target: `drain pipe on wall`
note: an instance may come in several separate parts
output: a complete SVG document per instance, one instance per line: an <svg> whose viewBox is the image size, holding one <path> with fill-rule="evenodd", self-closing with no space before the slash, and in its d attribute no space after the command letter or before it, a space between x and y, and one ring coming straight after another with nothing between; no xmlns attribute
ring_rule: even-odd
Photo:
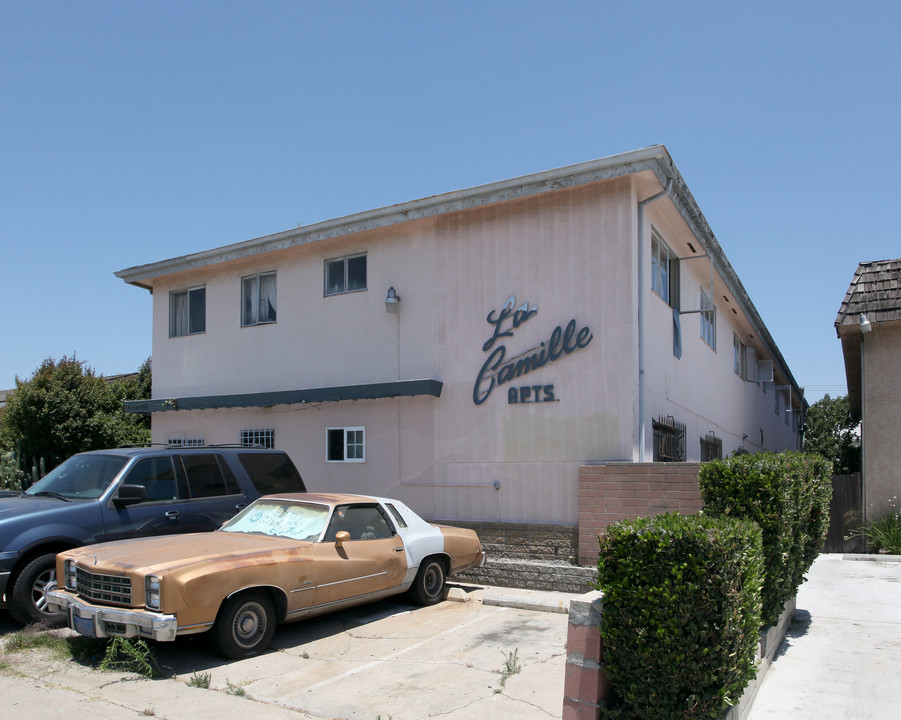
<svg viewBox="0 0 901 720"><path fill-rule="evenodd" d="M638 428L639 462L645 462L645 372L644 349L644 310L645 284L644 275L645 271L644 252L644 207L658 200L671 194L672 186L672 177L668 177L664 190L638 203L638 261L638 365L639 369L638 384L639 401L638 418Z"/></svg>

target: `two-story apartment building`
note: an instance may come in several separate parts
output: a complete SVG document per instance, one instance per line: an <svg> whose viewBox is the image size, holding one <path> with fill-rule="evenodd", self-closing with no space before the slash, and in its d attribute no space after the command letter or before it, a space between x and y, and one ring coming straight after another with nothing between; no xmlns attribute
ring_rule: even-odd
<svg viewBox="0 0 901 720"><path fill-rule="evenodd" d="M129 404L133 412L151 412L154 442L270 443L291 453L310 489L353 491L398 497L427 517L461 520L576 524L578 466L609 461L696 461L737 451L799 449L804 400L801 390L663 145L365 212L235 244L120 271L116 276L153 294L153 399Z"/></svg>

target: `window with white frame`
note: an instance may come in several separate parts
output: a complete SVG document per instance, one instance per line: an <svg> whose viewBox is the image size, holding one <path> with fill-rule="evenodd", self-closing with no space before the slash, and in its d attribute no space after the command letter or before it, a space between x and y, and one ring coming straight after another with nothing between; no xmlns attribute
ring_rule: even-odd
<svg viewBox="0 0 901 720"><path fill-rule="evenodd" d="M201 437L191 437L184 435L170 435L167 440L167 445L174 447L201 447L205 446L205 439Z"/></svg>
<svg viewBox="0 0 901 720"><path fill-rule="evenodd" d="M263 429L249 429L241 430L239 436L239 444L243 446L256 447L261 447L271 449L275 448L275 432L274 428L267 428Z"/></svg>
<svg viewBox="0 0 901 720"><path fill-rule="evenodd" d="M241 318L242 326L249 326L276 322L276 309L277 303L276 294L276 272L269 272L242 278L242 303Z"/></svg>
<svg viewBox="0 0 901 720"><path fill-rule="evenodd" d="M201 333L205 332L205 287L197 287L189 289L170 293L170 318L169 333L170 337L182 336Z"/></svg>
<svg viewBox="0 0 901 720"><path fill-rule="evenodd" d="M327 462L365 462L365 427L347 427L345 428L327 428Z"/></svg>
<svg viewBox="0 0 901 720"><path fill-rule="evenodd" d="M360 254L346 257L327 260L325 264L324 291L326 296L365 290L367 286L367 254Z"/></svg>
<svg viewBox="0 0 901 720"><path fill-rule="evenodd" d="M677 256L668 246L656 230L652 229L651 250L651 261L652 265L651 276L652 289L657 294L674 309L680 309L679 292L679 262Z"/></svg>
<svg viewBox="0 0 901 720"><path fill-rule="evenodd" d="M702 289L700 292L700 332L702 340L714 350L716 350L716 312L714 304L711 298Z"/></svg>
<svg viewBox="0 0 901 720"><path fill-rule="evenodd" d="M747 346L741 341L737 335L733 334L734 372L744 380L748 377L748 358Z"/></svg>

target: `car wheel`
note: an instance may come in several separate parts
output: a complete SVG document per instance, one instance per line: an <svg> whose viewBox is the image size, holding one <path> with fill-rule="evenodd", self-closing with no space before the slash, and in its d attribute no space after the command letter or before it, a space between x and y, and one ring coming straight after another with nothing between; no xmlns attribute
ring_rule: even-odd
<svg viewBox="0 0 901 720"><path fill-rule="evenodd" d="M49 612L44 596L44 591L47 585L56 582L56 553L47 553L36 558L28 563L17 576L9 596L9 614L22 626L37 623L41 623L52 626L62 626L66 620L66 612Z"/></svg>
<svg viewBox="0 0 901 720"><path fill-rule="evenodd" d="M439 558L427 558L421 565L409 592L412 598L421 605L433 605L443 600L446 594L446 572L444 564Z"/></svg>
<svg viewBox="0 0 901 720"><path fill-rule="evenodd" d="M268 647L275 630L275 610L271 599L262 592L247 592L232 597L224 604L212 629L212 643L219 653L231 659L241 659L258 655Z"/></svg>

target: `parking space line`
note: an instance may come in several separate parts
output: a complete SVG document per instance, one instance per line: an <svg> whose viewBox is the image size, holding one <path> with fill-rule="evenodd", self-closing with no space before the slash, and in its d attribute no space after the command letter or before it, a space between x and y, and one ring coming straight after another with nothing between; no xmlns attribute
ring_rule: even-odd
<svg viewBox="0 0 901 720"><path fill-rule="evenodd" d="M507 607L493 608L493 612L486 613L465 623L461 623L453 627L385 657L315 684L308 687L307 691L311 691L348 677L394 659L406 653L416 649L443 636L454 632L492 617L497 613L509 611Z"/></svg>

